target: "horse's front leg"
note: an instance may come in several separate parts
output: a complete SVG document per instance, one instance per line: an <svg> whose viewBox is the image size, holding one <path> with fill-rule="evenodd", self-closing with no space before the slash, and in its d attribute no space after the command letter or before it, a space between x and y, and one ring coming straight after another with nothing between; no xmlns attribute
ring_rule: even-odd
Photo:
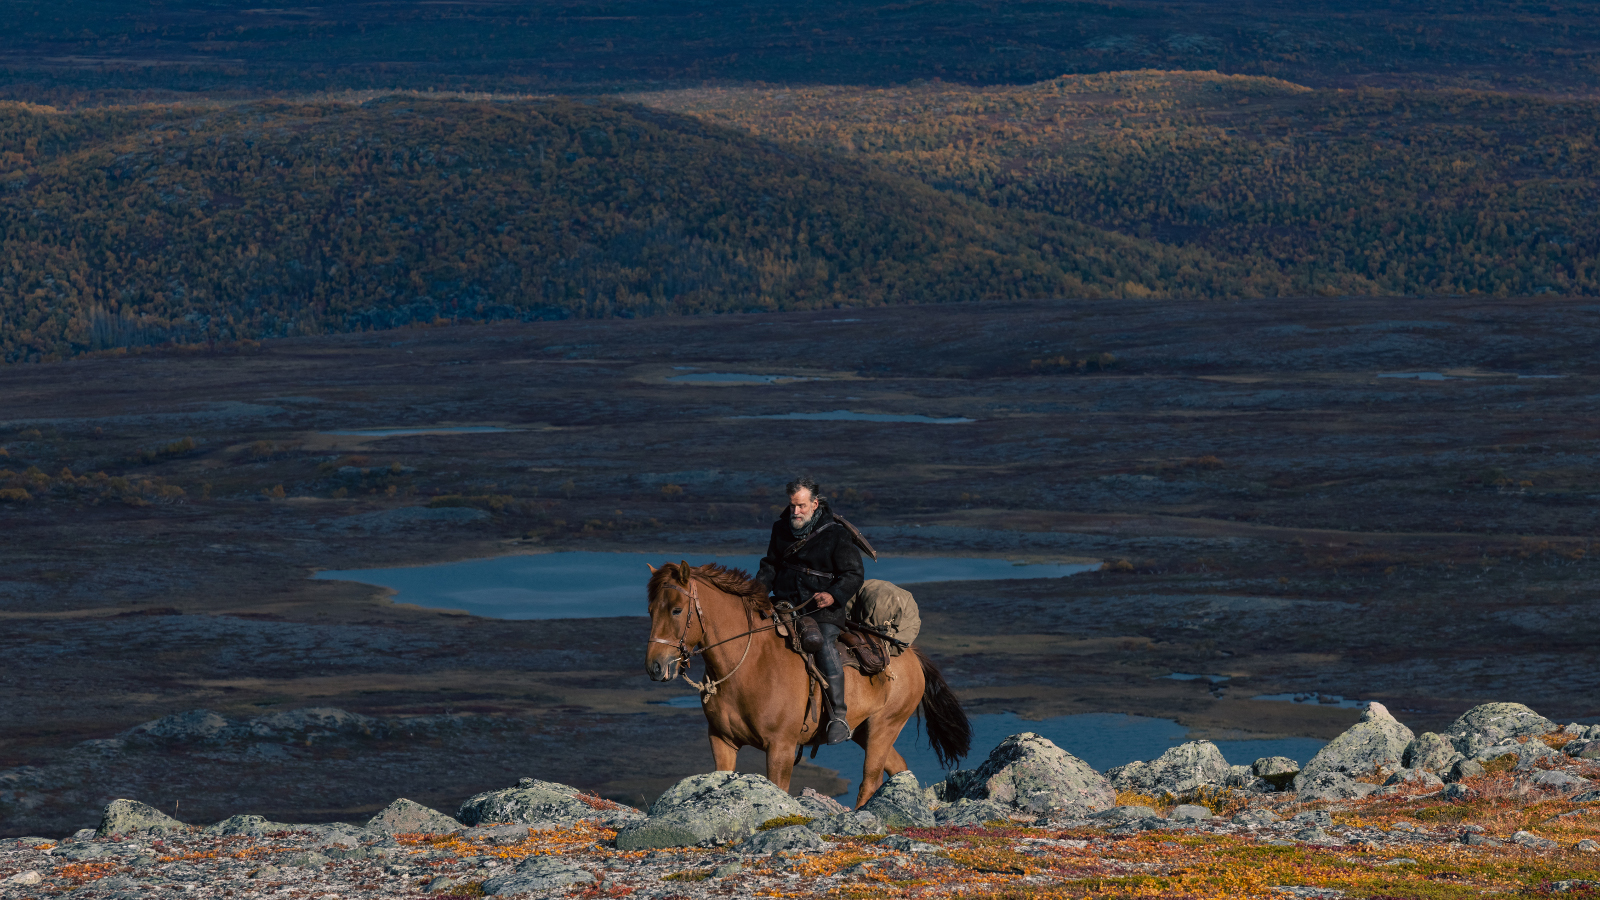
<svg viewBox="0 0 1600 900"><path fill-rule="evenodd" d="M716 771L735 771L737 760L738 746L718 734L711 734L710 740Z"/></svg>
<svg viewBox="0 0 1600 900"><path fill-rule="evenodd" d="M787 738L769 741L766 751L767 757L767 779L786 793L789 789L793 770L795 764L798 746L798 738Z"/></svg>

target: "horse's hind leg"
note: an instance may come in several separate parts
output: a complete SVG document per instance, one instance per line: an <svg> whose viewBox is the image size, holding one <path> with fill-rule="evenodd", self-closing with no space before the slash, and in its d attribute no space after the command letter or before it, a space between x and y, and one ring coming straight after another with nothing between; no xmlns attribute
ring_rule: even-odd
<svg viewBox="0 0 1600 900"><path fill-rule="evenodd" d="M870 722L866 724L864 740L858 735L857 741L865 751L865 757L862 781L855 808L863 806L883 783L886 768L896 774L907 769L904 759L894 748L894 742L901 728L882 727L885 723Z"/></svg>

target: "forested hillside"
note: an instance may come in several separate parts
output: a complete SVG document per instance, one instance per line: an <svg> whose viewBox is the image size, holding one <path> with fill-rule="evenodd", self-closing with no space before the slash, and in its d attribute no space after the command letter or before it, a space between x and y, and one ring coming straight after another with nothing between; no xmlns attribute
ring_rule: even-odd
<svg viewBox="0 0 1600 900"><path fill-rule="evenodd" d="M1291 290L1318 293L1600 293L1600 103L1464 91L1317 91L1272 79L1194 73L1130 72L1061 78L1021 88L974 89L948 85L872 90L839 88L702 90L642 95L641 100L746 128L761 136L867 160L1005 211L1045 212L1133 235L1209 251L1247 271L1274 271Z"/></svg>
<svg viewBox="0 0 1600 900"><path fill-rule="evenodd" d="M1201 297L1236 289L1242 276L1203 252L1120 236L1044 213L998 210L827 151L787 148L681 116L621 104L545 101L502 103L392 98L361 104L326 102L119 108L68 113L16 104L0 106L0 353L10 362L164 341L193 342L382 327L431 320L629 315L1052 296L1172 294Z"/></svg>

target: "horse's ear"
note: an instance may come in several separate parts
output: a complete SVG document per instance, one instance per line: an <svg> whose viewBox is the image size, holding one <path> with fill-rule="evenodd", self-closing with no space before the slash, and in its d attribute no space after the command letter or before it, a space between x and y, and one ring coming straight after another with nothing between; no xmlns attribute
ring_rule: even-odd
<svg viewBox="0 0 1600 900"><path fill-rule="evenodd" d="M691 569L685 561L680 561L679 570L681 581L685 584L689 584L691 577Z"/></svg>
<svg viewBox="0 0 1600 900"><path fill-rule="evenodd" d="M656 567L648 563L647 562L647 567L649 568L652 573L657 572Z"/></svg>

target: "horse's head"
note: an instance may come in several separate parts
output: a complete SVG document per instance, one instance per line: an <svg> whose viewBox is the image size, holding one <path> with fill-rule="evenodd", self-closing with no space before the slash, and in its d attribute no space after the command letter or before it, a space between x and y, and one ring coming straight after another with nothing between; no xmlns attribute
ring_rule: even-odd
<svg viewBox="0 0 1600 900"><path fill-rule="evenodd" d="M652 568L653 574L648 585L648 599L651 622L650 640L647 645L646 666L647 673L653 681L666 682L678 676L685 654L704 641L704 626L694 595L697 591L693 584L693 570L684 562Z"/></svg>

